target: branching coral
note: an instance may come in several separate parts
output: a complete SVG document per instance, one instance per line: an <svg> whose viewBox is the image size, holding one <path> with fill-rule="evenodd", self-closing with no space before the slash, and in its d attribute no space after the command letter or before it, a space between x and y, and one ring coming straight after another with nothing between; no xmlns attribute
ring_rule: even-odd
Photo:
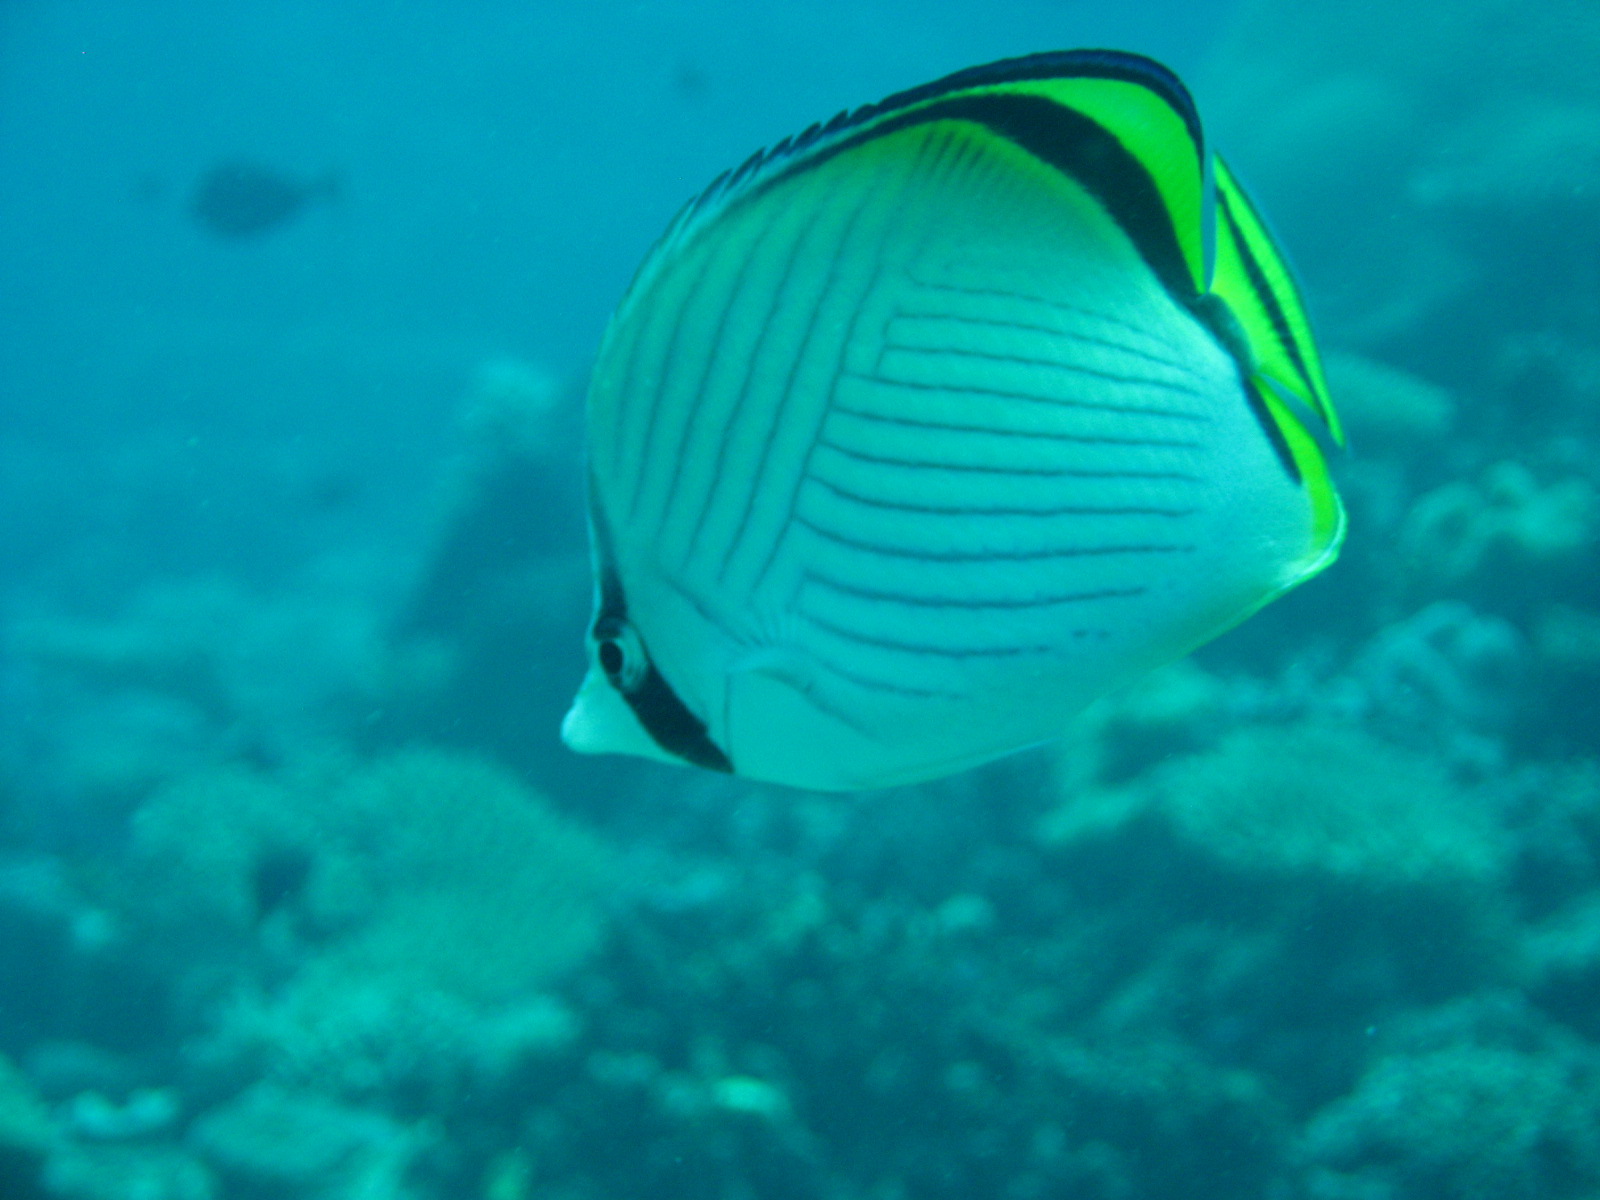
<svg viewBox="0 0 1600 1200"><path fill-rule="evenodd" d="M315 963L278 994L241 993L220 1012L215 1031L195 1044L193 1058L198 1065L223 1078L266 1076L288 1086L415 1111L446 1112L469 1094L490 1092L521 1067L567 1051L578 1033L578 1024L569 1009L545 995L488 1006L433 987L404 985L389 977L362 978L336 962Z"/></svg>
<svg viewBox="0 0 1600 1200"><path fill-rule="evenodd" d="M1091 793L1088 807L1103 814L1154 812L1184 840L1235 871L1272 877L1320 877L1364 888L1482 885L1497 877L1503 853L1487 811L1469 795L1462 795L1434 761L1380 742L1352 726L1306 723L1286 726L1254 726L1237 729L1211 751L1170 762L1123 789ZM1108 824L1076 814L1082 801L1075 797L1047 825L1047 838L1060 842Z"/></svg>
<svg viewBox="0 0 1600 1200"><path fill-rule="evenodd" d="M595 838L554 813L503 769L469 755L417 749L362 764L334 757L271 776L235 767L199 775L160 792L136 815L132 854L135 870L150 886L135 902L155 920L211 925L233 937L248 935L276 904L286 904L314 939L324 942L323 960L344 963L351 972L421 982L473 999L496 1000L536 986L585 956L599 935L598 895L606 858ZM304 863L297 894L283 898L263 893L263 871L284 860Z"/></svg>
<svg viewBox="0 0 1600 1200"><path fill-rule="evenodd" d="M190 1138L204 1159L213 1165L230 1188L229 1194L308 1197L312 1200L401 1200L410 1194L402 1183L407 1167L426 1143L424 1135L373 1112L349 1108L315 1093L292 1090L262 1082L199 1120Z"/></svg>
<svg viewBox="0 0 1600 1200"><path fill-rule="evenodd" d="M1461 601L1439 601L1382 628L1356 656L1343 681L1347 710L1384 729L1390 737L1433 750L1448 759L1483 756L1488 747L1460 743L1466 734L1502 735L1520 703L1526 700L1528 646L1515 627L1501 618L1476 611Z"/></svg>
<svg viewBox="0 0 1600 1200"><path fill-rule="evenodd" d="M1446 1195L1467 1200L1572 1200L1593 1196L1600 1185L1600 1052L1568 1035L1524 1017L1519 1029L1461 1029L1441 1038L1424 1026L1407 1039L1413 1043L1378 1058L1350 1093L1322 1109L1307 1126L1300 1149L1308 1194L1315 1200L1339 1200L1363 1194L1408 1198ZM1461 1014L1443 1013L1447 1027Z"/></svg>
<svg viewBox="0 0 1600 1200"><path fill-rule="evenodd" d="M294 852L317 864L308 894L308 912L320 925L333 919L339 885L355 849L342 812L322 802L332 788L328 763L271 776L234 764L193 775L156 792L134 815L124 903L168 936L180 930L213 942L248 938L261 913L255 881L259 864L272 855Z"/></svg>
<svg viewBox="0 0 1600 1200"><path fill-rule="evenodd" d="M388 1094L407 1086L436 1094L571 1037L570 1019L536 993L592 951L602 933L600 900L610 857L594 836L556 814L503 769L472 756L415 748L365 764L334 758L274 777L235 768L187 780L154 797L138 816L132 853L137 907L160 930L196 933L179 944L187 977L234 996L218 1010L221 1023L196 1051L196 1059L223 1073L249 1072L325 1086L344 1094ZM261 892L262 864L286 860L303 864L296 894L276 898ZM274 987L261 956L262 939L278 947L276 972L288 980Z"/></svg>
<svg viewBox="0 0 1600 1200"><path fill-rule="evenodd" d="M1351 727L1307 725L1281 728L1255 727L1236 732L1212 753L1172 768L1161 781L1162 807L1177 829L1220 859L1242 869L1288 875L1319 874L1371 886L1484 883L1494 877L1502 855L1486 813L1452 785L1432 760L1394 749Z"/></svg>
<svg viewBox="0 0 1600 1200"><path fill-rule="evenodd" d="M1451 482L1420 498L1407 517L1401 532L1402 546L1419 578L1454 584L1490 572L1546 570L1570 560L1591 548L1600 529L1600 499L1589 482L1574 476L1542 484L1527 467L1512 460L1494 464L1475 482Z"/></svg>

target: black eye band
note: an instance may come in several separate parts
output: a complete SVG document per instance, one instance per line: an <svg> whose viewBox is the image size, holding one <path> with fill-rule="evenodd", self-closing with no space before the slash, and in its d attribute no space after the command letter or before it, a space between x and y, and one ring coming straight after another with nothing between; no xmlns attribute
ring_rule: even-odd
<svg viewBox="0 0 1600 1200"><path fill-rule="evenodd" d="M661 748L689 762L704 768L732 773L731 759L709 739L706 725L688 709L655 667L651 665L637 687L622 694L644 728Z"/></svg>
<svg viewBox="0 0 1600 1200"><path fill-rule="evenodd" d="M662 749L685 761L709 769L732 773L731 759L709 738L706 724L688 708L649 659L648 648L638 641L645 664L644 674L628 687L623 678L627 658L620 641L628 630L625 600L620 581L614 572L602 566L600 577L601 607L591 631L599 664L633 711L641 726Z"/></svg>

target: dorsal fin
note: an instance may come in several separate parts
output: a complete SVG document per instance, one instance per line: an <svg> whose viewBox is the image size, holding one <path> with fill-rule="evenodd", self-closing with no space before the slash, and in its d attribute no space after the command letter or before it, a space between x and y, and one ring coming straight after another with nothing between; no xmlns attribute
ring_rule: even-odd
<svg viewBox="0 0 1600 1200"><path fill-rule="evenodd" d="M1220 155L1213 161L1216 214L1214 274L1208 290L1225 300L1245 331L1256 370L1299 402L1323 424L1330 439L1342 445L1342 432L1329 394L1305 309L1290 271L1260 215Z"/></svg>
<svg viewBox="0 0 1600 1200"><path fill-rule="evenodd" d="M1212 158L1213 177L1214 265L1208 292L1228 308L1245 343L1243 369L1249 377L1246 382L1272 424L1269 431L1288 458L1291 471L1311 493L1316 530L1313 539L1327 561L1336 553L1345 531L1345 515L1330 473L1327 450L1343 445L1343 433L1327 387L1309 320L1292 274L1261 216L1220 155Z"/></svg>

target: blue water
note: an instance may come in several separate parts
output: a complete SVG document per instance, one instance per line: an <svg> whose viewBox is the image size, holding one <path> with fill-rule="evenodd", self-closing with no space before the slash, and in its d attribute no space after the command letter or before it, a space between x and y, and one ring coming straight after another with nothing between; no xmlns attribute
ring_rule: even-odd
<svg viewBox="0 0 1600 1200"><path fill-rule="evenodd" d="M0 1199L29 1200L523 1200L535 1197L1417 1200L1592 1197L1600 1187L1600 88L1600 20L1588 4L1457 0L1408 15L1354 3L1002 3L181 4L8 0L0 6ZM581 670L588 592L579 439L583 373L632 270L679 205L720 170L816 119L970 64L1073 45L1146 52L1176 68L1297 264L1352 443L1336 467L1352 519L1344 560L1234 633L1083 716L1061 743L946 782L859 797L802 795L644 763L571 757L555 732ZM228 239L196 218L191 197L207 170L243 159L307 189L303 205L252 237Z"/></svg>

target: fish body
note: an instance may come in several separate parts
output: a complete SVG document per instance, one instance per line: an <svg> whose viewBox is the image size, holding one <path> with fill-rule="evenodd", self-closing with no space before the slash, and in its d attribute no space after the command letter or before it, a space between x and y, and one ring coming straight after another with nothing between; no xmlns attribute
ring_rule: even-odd
<svg viewBox="0 0 1600 1200"><path fill-rule="evenodd" d="M1086 51L1037 55L965 71L814 127L719 179L684 209L639 269L604 338L589 387L589 504L596 587L590 668L562 730L578 751L634 753L816 790L871 788L937 777L1058 736L1072 714L1107 690L1204 643L1333 561L1345 527L1323 449L1341 437L1295 286L1257 214L1225 165L1205 148L1189 94L1164 67L1129 54Z"/></svg>
<svg viewBox="0 0 1600 1200"><path fill-rule="evenodd" d="M199 177L191 195L190 214L198 225L219 238L241 240L261 235L294 219L311 203L336 196L339 187L335 176L310 181L294 178L263 165L242 161L220 163Z"/></svg>

